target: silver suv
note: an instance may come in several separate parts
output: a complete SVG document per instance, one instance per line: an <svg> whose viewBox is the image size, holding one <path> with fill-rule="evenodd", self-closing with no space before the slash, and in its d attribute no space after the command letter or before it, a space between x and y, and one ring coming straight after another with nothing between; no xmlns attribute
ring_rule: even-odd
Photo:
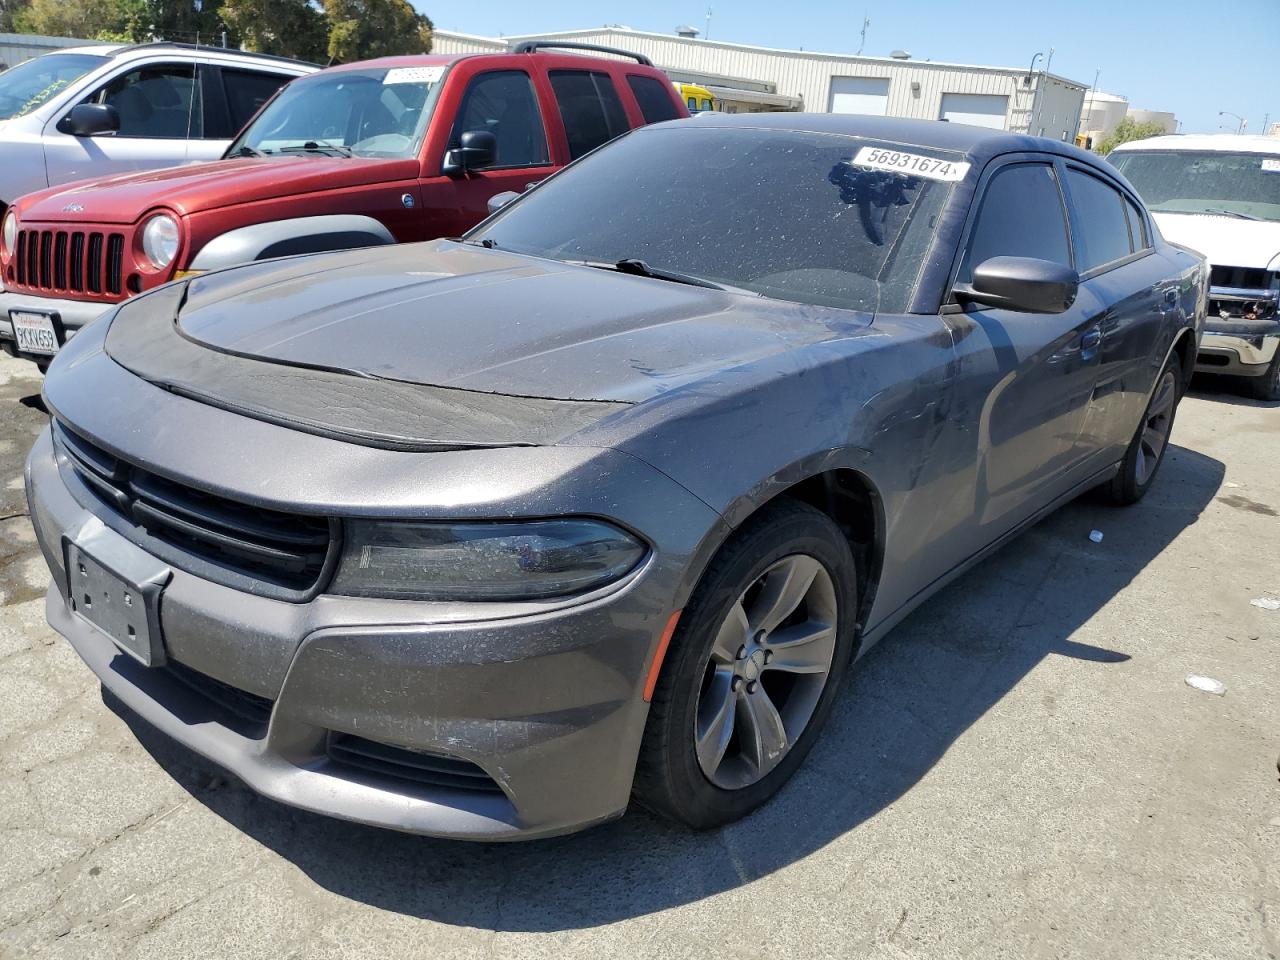
<svg viewBox="0 0 1280 960"><path fill-rule="evenodd" d="M229 50L168 43L133 46L103 45L69 48L33 59L0 74L0 212L23 194L70 181L219 158L242 126L281 85L318 68L300 62Z"/></svg>

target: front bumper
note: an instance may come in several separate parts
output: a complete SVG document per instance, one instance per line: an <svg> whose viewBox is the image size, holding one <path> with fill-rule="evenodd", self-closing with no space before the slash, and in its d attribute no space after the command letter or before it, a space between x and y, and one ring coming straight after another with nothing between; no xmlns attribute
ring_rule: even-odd
<svg viewBox="0 0 1280 960"><path fill-rule="evenodd" d="M1207 322L1194 369L1199 372L1247 376L1260 376L1265 374L1280 348L1280 320L1251 320L1210 318Z"/></svg>
<svg viewBox="0 0 1280 960"><path fill-rule="evenodd" d="M236 689L265 706L270 718L257 728L167 667L144 668L69 607L64 544L107 535L122 550L142 550L106 526L67 476L46 430L27 460L27 489L33 524L54 578L46 599L49 624L69 641L107 690L164 733L234 774L255 791L292 806L377 826L444 837L478 840L522 839L564 833L618 816L626 809L648 706L642 696L646 669L671 606L674 580L657 555L616 588L588 602L568 603L527 614L468 616L464 606L320 596L307 603L291 603L236 591L175 568L163 595L160 617L166 653L183 670ZM424 752L473 766L484 774L483 790L428 783L340 763L329 746L335 736Z"/></svg>
<svg viewBox="0 0 1280 960"><path fill-rule="evenodd" d="M13 310L55 314L59 319L66 339L69 340L87 324L114 308L116 304L35 296L0 288L0 349L13 356L18 356L10 314ZM52 358L41 356L42 361Z"/></svg>

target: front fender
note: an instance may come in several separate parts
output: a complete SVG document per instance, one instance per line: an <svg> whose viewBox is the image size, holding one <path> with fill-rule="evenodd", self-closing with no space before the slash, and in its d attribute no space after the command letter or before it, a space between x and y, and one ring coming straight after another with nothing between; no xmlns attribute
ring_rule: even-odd
<svg viewBox="0 0 1280 960"><path fill-rule="evenodd" d="M195 271L208 271L270 258L391 244L395 243L394 237L382 223L372 217L357 215L326 215L290 219L252 225L228 231L212 239L196 255L187 269Z"/></svg>

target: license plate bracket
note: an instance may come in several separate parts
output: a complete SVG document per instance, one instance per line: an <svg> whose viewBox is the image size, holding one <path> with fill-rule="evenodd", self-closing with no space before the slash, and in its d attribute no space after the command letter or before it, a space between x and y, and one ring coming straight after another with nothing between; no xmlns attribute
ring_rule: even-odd
<svg viewBox="0 0 1280 960"><path fill-rule="evenodd" d="M66 539L65 548L69 607L75 615L109 637L120 650L145 666L152 667L164 665L166 659L159 619L160 596L171 576L169 568L145 554L139 556L106 537L95 537L92 543L82 544Z"/></svg>
<svg viewBox="0 0 1280 960"><path fill-rule="evenodd" d="M59 314L55 312L32 310L16 310L9 310L9 317L13 330L15 343L18 353L27 356L53 356L59 351L65 342L65 331Z"/></svg>

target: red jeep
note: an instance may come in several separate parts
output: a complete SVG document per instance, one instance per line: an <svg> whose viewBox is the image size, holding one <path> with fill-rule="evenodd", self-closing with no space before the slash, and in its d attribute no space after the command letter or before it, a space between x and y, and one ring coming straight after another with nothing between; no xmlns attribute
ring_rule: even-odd
<svg viewBox="0 0 1280 960"><path fill-rule="evenodd" d="M669 80L643 56L609 48L534 42L501 54L385 58L332 68L291 83L270 100L217 162L83 182L31 194L16 201L5 216L0 244L0 348L45 364L71 334L115 303L182 275L272 257L458 235L488 215L488 201L500 192L519 191L630 128L689 115ZM547 47L587 49L626 60L542 52Z"/></svg>

